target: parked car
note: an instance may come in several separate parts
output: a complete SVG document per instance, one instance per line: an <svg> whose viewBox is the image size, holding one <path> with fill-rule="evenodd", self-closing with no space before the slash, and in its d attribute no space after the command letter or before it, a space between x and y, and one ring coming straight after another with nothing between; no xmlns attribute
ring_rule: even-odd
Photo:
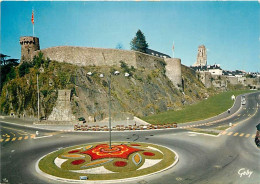
<svg viewBox="0 0 260 184"><path fill-rule="evenodd" d="M85 121L85 118L83 117L78 118L79 121Z"/></svg>
<svg viewBox="0 0 260 184"><path fill-rule="evenodd" d="M244 105L246 104L246 99L244 94L241 98L241 104Z"/></svg>

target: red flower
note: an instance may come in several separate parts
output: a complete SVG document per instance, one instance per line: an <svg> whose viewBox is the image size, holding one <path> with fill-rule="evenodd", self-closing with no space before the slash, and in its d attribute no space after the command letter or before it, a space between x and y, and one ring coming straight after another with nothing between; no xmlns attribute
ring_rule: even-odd
<svg viewBox="0 0 260 184"><path fill-rule="evenodd" d="M77 165L81 164L85 162L85 160L81 159L77 160L75 160L71 162L71 164L76 165Z"/></svg>
<svg viewBox="0 0 260 184"><path fill-rule="evenodd" d="M142 145L136 144L131 144L131 146L140 146Z"/></svg>
<svg viewBox="0 0 260 184"><path fill-rule="evenodd" d="M118 161L114 162L114 165L118 167L123 167L127 165L127 162L121 161Z"/></svg>
<svg viewBox="0 0 260 184"><path fill-rule="evenodd" d="M156 154L149 152L143 152L143 155L148 156L154 156Z"/></svg>
<svg viewBox="0 0 260 184"><path fill-rule="evenodd" d="M81 151L79 150L73 150L71 151L67 152L69 153L77 153Z"/></svg>

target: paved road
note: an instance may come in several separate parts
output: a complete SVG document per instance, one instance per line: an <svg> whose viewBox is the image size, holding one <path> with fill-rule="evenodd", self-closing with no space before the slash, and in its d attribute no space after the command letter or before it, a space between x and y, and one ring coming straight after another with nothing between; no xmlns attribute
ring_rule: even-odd
<svg viewBox="0 0 260 184"><path fill-rule="evenodd" d="M226 125L231 122L237 125L225 131L217 137L213 136L191 133L185 129L173 129L138 132L123 132L113 133L113 141L136 141L160 144L171 148L179 154L179 163L174 167L162 173L132 181L127 183L150 183L154 184L163 183L206 183L221 184L225 183L244 184L259 184L260 178L260 149L255 146L253 137L256 131L256 126L260 120L260 111L256 107L256 103L260 103L259 93L255 94L246 95L247 100L247 104L237 113L231 117L212 124L202 125L198 128L212 128L221 125ZM65 147L88 142L108 141L108 133L102 132L80 132L74 133L55 131L37 129L8 124L1 122L1 182L15 184L23 183L34 184L57 183L57 181L50 180L39 175L35 170L35 164L38 159L44 155L61 147ZM38 130L38 135L35 134Z"/></svg>

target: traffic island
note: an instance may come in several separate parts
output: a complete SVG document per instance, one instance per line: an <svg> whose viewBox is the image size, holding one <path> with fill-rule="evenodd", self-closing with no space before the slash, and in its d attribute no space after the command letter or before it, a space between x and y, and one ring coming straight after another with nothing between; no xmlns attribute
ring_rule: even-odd
<svg viewBox="0 0 260 184"><path fill-rule="evenodd" d="M110 147L107 143L97 143L80 145L69 147L52 152L40 159L37 163L36 168L39 173L49 178L60 181L63 180L77 182L75 181L87 180L94 181L101 180L103 183L106 180L122 180L141 177L141 176L154 174L165 170L176 164L178 160L177 154L171 149L161 146L149 143L113 142Z"/></svg>

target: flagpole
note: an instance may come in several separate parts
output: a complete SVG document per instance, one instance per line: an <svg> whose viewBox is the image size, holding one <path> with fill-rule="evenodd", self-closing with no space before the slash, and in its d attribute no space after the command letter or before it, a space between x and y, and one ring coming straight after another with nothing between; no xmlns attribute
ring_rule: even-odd
<svg viewBox="0 0 260 184"><path fill-rule="evenodd" d="M174 48L175 50L174 45L174 41L173 41L172 54L174 59Z"/></svg>
<svg viewBox="0 0 260 184"><path fill-rule="evenodd" d="M32 21L33 27L33 38L34 36L34 8L32 11L31 23Z"/></svg>

